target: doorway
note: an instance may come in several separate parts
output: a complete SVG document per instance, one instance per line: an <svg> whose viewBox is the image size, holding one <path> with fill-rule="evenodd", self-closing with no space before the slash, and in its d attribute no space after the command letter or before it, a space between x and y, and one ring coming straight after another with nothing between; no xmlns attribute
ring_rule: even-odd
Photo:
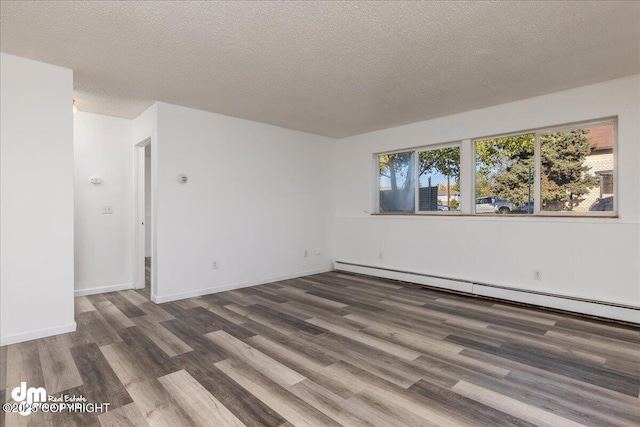
<svg viewBox="0 0 640 427"><path fill-rule="evenodd" d="M140 294L153 301L156 294L155 289L155 252L153 198L153 174L154 166L151 139L147 138L134 146L135 181L134 190L134 204L135 208L134 219L135 235L134 262L134 288Z"/></svg>

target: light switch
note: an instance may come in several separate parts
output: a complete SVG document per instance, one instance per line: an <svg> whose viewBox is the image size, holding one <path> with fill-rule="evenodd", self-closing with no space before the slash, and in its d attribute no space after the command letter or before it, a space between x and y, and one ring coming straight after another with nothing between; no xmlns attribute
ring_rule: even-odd
<svg viewBox="0 0 640 427"><path fill-rule="evenodd" d="M113 212L112 206L103 206L102 209L102 214L112 214Z"/></svg>

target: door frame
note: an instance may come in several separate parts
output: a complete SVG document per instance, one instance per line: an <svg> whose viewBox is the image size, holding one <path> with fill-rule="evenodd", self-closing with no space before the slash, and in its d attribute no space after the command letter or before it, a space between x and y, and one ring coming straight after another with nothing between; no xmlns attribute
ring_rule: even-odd
<svg viewBox="0 0 640 427"><path fill-rule="evenodd" d="M134 211L133 224L134 230L133 265L133 289L141 289L145 287L145 216L145 148L152 145L151 137L148 137L134 145L133 149L134 169L134 198L133 202L134 206ZM156 262L155 229L154 224L155 220L154 197L155 183L153 178L154 166L153 158L154 154L152 149L151 174L151 195L152 199L151 208L151 255L152 259L150 293L152 302L155 300L156 292Z"/></svg>

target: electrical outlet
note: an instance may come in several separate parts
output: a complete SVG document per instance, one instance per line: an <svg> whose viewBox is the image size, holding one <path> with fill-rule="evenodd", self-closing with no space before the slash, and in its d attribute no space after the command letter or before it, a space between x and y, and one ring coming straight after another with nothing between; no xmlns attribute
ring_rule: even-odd
<svg viewBox="0 0 640 427"><path fill-rule="evenodd" d="M534 270L534 280L538 280L538 281L542 280L542 272L539 270Z"/></svg>
<svg viewBox="0 0 640 427"><path fill-rule="evenodd" d="M218 268L218 263L217 261L213 261L212 264L212 268L213 270L217 270Z"/></svg>
<svg viewBox="0 0 640 427"><path fill-rule="evenodd" d="M113 209L112 206L103 206L102 209L102 214L111 214L113 213Z"/></svg>

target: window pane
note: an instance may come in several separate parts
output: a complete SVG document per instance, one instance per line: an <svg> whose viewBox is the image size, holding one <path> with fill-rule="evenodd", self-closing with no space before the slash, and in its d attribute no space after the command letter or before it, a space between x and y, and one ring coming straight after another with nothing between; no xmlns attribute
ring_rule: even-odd
<svg viewBox="0 0 640 427"><path fill-rule="evenodd" d="M418 161L419 173L419 204L418 202L419 211L454 211L458 210L460 193L459 183L460 165L460 147L452 147L419 152L419 163Z"/></svg>
<svg viewBox="0 0 640 427"><path fill-rule="evenodd" d="M400 153L379 155L379 212L415 212L415 191L414 152L404 152Z"/></svg>
<svg viewBox="0 0 640 427"><path fill-rule="evenodd" d="M546 211L569 212L613 211L613 170L614 166L613 149L614 131L612 123L589 127L540 135L541 151L541 210Z"/></svg>
<svg viewBox="0 0 640 427"><path fill-rule="evenodd" d="M475 214L533 214L535 194L534 195L535 163L534 158L535 138L533 133L477 141L475 145L476 151L476 191Z"/></svg>

